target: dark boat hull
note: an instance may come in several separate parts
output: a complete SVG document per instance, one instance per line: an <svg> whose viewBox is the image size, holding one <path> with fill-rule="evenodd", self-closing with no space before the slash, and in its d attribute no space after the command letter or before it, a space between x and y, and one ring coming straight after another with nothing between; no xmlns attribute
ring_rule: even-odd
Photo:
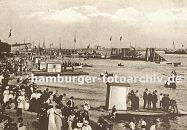
<svg viewBox="0 0 187 130"><path fill-rule="evenodd" d="M165 88L169 88L176 89L177 87L176 83L170 83L170 85L167 84L167 82L164 86Z"/></svg>
<svg viewBox="0 0 187 130"><path fill-rule="evenodd" d="M187 51L165 51L165 54L187 54Z"/></svg>

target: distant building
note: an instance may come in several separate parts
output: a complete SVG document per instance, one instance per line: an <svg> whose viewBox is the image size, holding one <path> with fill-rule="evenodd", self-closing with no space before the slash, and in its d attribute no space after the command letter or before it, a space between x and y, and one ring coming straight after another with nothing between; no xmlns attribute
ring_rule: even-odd
<svg viewBox="0 0 187 130"><path fill-rule="evenodd" d="M9 53L11 52L11 45L7 44L9 43L3 42L0 40L0 53L6 53L4 52Z"/></svg>

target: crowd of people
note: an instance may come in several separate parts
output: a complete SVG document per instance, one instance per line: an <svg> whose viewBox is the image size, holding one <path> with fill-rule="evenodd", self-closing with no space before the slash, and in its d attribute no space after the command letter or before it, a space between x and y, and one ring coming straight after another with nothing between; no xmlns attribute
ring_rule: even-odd
<svg viewBox="0 0 187 130"><path fill-rule="evenodd" d="M90 107L88 103L89 102L86 102L82 105L76 105L74 101L74 97L72 96L68 99L66 98L66 94L64 93L63 95L59 95L58 91L54 92L48 90L50 89L46 88L43 92L40 90L33 84L29 84L31 85L19 85L12 87L6 86L6 87L3 93L3 111L6 109L16 109L17 111L17 117L21 118L22 116L22 112L24 111L28 111L37 113L37 118L39 121L39 129L42 130L62 130L63 127L66 130L91 130L91 126L89 124L89 111Z"/></svg>
<svg viewBox="0 0 187 130"><path fill-rule="evenodd" d="M25 130L26 128L23 122L23 111L27 111L37 113L37 119L39 123L38 129L41 130L92 130L90 123L90 118L89 113L90 107L89 103L85 101L83 104L79 105L76 104L73 96L67 98L65 93L61 94L56 90L55 92L51 91L47 88L43 91L39 89L37 85L33 83L29 83L29 78L24 79L20 78L17 79L17 85L9 85L9 81L11 80L11 75L17 76L27 72L31 68L28 61L29 59L20 58L20 59L5 60L1 62L0 67L0 80L1 88L0 95L1 111L3 115L6 109L16 110L18 119L18 124L11 123L14 121L7 117L0 120L0 130L1 126L6 127L14 127L19 130ZM170 98L168 94L163 94L161 93L158 97L157 90L155 90L152 92L146 88L143 94L143 99L144 103L143 108L146 109L151 109L154 111L158 109L157 105L159 102L159 108L164 111L168 112L171 111L174 113L178 113L178 110L176 101ZM138 90L134 91L132 89L128 95L129 102L130 101L132 110L138 110L140 107L140 103L141 95ZM103 119L99 119L98 123L97 130L103 130L112 129L112 126L106 126L109 124ZM127 130L135 130L138 124L133 120L125 124L124 129ZM82 65L79 63L64 62L63 64L65 67L71 65ZM147 128L146 123L143 119L140 122L142 130L144 130ZM112 118L115 118L115 114L117 110L115 105L112 110ZM150 128L150 130L156 130L156 123L154 122Z"/></svg>
<svg viewBox="0 0 187 130"><path fill-rule="evenodd" d="M126 121L124 124L124 130L149 130L147 129L152 130L157 130L158 128L158 122L160 122L156 119L152 119L154 120L148 121L150 122L149 125L147 123L145 119L142 118L137 121L133 119L129 120L131 121Z"/></svg>
<svg viewBox="0 0 187 130"><path fill-rule="evenodd" d="M18 77L16 85L9 85L9 81L11 80L11 75L16 75L14 76L22 75L22 72L26 71L26 66L28 67L26 60L20 59L16 60L5 60L1 62L0 78L1 86L1 96L0 100L1 108L1 112L4 113L6 109L11 109L16 110L17 117L21 120L23 115L23 111L28 111L37 113L37 118L39 122L39 130L62 130L64 127L64 130L90 130L92 129L89 123L90 119L89 118L89 112L90 106L88 101L81 105L77 105L74 101L74 97L67 98L65 93L61 95L56 91L54 92L49 90L48 88L43 91L39 90L36 84L30 83L28 78L24 79ZM17 125L18 130L23 130L23 123L20 123L20 125ZM8 121L6 120L2 120L2 124ZM20 65L13 64L18 62Z"/></svg>

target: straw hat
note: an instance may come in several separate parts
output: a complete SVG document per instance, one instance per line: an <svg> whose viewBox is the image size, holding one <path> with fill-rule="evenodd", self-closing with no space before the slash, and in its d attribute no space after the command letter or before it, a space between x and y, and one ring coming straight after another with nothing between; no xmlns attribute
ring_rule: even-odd
<svg viewBox="0 0 187 130"><path fill-rule="evenodd" d="M88 125L89 123L86 119L83 123L84 125Z"/></svg>
<svg viewBox="0 0 187 130"><path fill-rule="evenodd" d="M9 85L8 87L7 85L5 89L9 89Z"/></svg>
<svg viewBox="0 0 187 130"><path fill-rule="evenodd" d="M78 122L77 125L78 128L82 128L83 124L83 123Z"/></svg>
<svg viewBox="0 0 187 130"><path fill-rule="evenodd" d="M85 103L87 106L89 104L86 100Z"/></svg>

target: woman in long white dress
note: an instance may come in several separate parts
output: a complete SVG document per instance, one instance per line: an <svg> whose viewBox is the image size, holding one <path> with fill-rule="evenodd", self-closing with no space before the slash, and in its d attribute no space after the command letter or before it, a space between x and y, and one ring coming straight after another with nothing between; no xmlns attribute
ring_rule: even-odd
<svg viewBox="0 0 187 130"><path fill-rule="evenodd" d="M48 125L48 130L57 130L57 126L55 120L55 105L52 105L54 106L47 111L47 112L49 120Z"/></svg>
<svg viewBox="0 0 187 130"><path fill-rule="evenodd" d="M55 112L55 118L57 129L58 130L62 130L62 113L60 109L56 109Z"/></svg>
<svg viewBox="0 0 187 130"><path fill-rule="evenodd" d="M47 112L49 119L48 126L48 130L60 130L62 126L62 124L61 117L62 119L61 111L60 110L56 108L56 103L54 102L52 102L52 106L54 106L47 111Z"/></svg>

